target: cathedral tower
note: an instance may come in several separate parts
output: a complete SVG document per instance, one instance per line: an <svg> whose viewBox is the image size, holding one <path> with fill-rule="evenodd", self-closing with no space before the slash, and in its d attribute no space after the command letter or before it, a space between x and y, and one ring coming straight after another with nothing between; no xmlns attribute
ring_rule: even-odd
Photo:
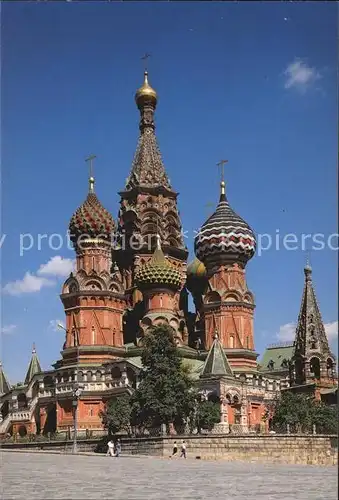
<svg viewBox="0 0 339 500"><path fill-rule="evenodd" d="M178 307L175 303L176 297L176 292L180 289L182 278L180 273L176 267L166 258L162 250L160 242L160 237L158 236L157 246L150 260L140 267L135 277L136 284L143 294L145 309L145 314L140 323L142 330L142 334L146 335L149 328L161 323L167 323L174 329L176 342L180 345L187 343L187 329L184 322L178 313Z"/></svg>
<svg viewBox="0 0 339 500"><path fill-rule="evenodd" d="M111 273L111 243L116 225L111 215L101 204L94 191L94 179L92 174L89 179L89 191L86 199L73 215L69 225L70 237L76 253L76 268L64 284L61 297L66 312L66 339L63 352L64 363L72 363L78 357L85 361L101 361L112 357L107 347L121 347L123 344L122 317L125 305L122 283L117 272Z"/></svg>
<svg viewBox="0 0 339 500"><path fill-rule="evenodd" d="M157 234L161 237L163 253L168 257L171 264L177 268L181 276L181 285L176 292L175 306L178 313L180 308L180 293L185 281L186 261L188 253L183 240L181 222L177 205L177 193L173 190L162 160L155 133L155 126L154 117L158 99L157 93L150 85L148 81L148 72L144 71L144 84L136 91L135 100L140 113L140 134L130 174L126 182L125 189L119 193L121 197L118 224L118 237L113 253L113 261L121 273L129 309L126 313L124 320L125 330L125 341L135 341L135 337L141 333L138 325L145 311L145 305L141 291L137 286L135 278L138 269L150 259L156 247ZM179 313L184 316L183 312Z"/></svg>
<svg viewBox="0 0 339 500"><path fill-rule="evenodd" d="M227 354L233 367L242 366L255 367L257 355L254 351L253 324L254 298L246 283L245 267L248 261L253 257L256 246L256 241L253 231L245 221L232 210L226 197L225 183L222 179L220 198L216 210L202 226L195 240L195 249L196 257L205 265L208 282L208 286L202 297L200 315L204 315L204 340L205 348L209 349L213 342L213 337L217 331L222 347L228 349Z"/></svg>
<svg viewBox="0 0 339 500"><path fill-rule="evenodd" d="M292 361L291 381L292 385L301 385L314 382L318 385L336 385L335 359L329 347L328 341L313 287L312 278L312 270L309 264L304 267L305 281L300 310L296 331Z"/></svg>

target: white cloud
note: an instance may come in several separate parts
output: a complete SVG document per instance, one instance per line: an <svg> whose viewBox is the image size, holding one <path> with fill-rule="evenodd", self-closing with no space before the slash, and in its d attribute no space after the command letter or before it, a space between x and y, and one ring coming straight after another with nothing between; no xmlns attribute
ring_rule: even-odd
<svg viewBox="0 0 339 500"><path fill-rule="evenodd" d="M338 321L334 321L332 322L331 322L324 324L324 327L329 341L331 341L335 340L338 336Z"/></svg>
<svg viewBox="0 0 339 500"><path fill-rule="evenodd" d="M10 282L5 285L3 289L4 292L10 295L20 295L26 293L32 293L40 291L42 287L48 286L52 286L55 282L43 277L39 277L34 275L27 271L23 279Z"/></svg>
<svg viewBox="0 0 339 500"><path fill-rule="evenodd" d="M8 335L6 334L11 334L17 327L17 325L13 324L9 324L11 325L5 325L2 327L1 328L1 334Z"/></svg>
<svg viewBox="0 0 339 500"><path fill-rule="evenodd" d="M41 265L36 273L27 272L22 279L7 283L2 290L9 295L20 295L26 293L30 293L39 292L44 287L56 285L56 280L51 279L51 277L67 277L73 269L75 261L71 259L63 258L60 256L54 256L45 264Z"/></svg>
<svg viewBox="0 0 339 500"><path fill-rule="evenodd" d="M295 323L291 322L280 326L277 336L278 340L283 342L288 341L293 341L295 337L295 331L296 327Z"/></svg>
<svg viewBox="0 0 339 500"><path fill-rule="evenodd" d="M59 324L62 325L63 328L65 328L64 322L63 321L58 319L53 319L55 320L50 320L49 324L49 328L53 330L55 332L60 332L60 327L58 326Z"/></svg>
<svg viewBox="0 0 339 500"><path fill-rule="evenodd" d="M73 259L65 258L58 256L54 256L46 264L42 264L37 272L38 275L48 275L64 277L68 276L74 269L75 262Z"/></svg>
<svg viewBox="0 0 339 500"><path fill-rule="evenodd" d="M284 72L286 79L285 84L285 88L289 89L293 88L301 91L305 91L310 85L322 77L315 67L311 67L305 62L300 59L296 59L288 65Z"/></svg>

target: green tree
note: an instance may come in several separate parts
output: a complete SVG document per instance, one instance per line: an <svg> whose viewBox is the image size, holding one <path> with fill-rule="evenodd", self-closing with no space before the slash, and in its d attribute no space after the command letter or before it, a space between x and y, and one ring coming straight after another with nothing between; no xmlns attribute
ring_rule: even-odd
<svg viewBox="0 0 339 500"><path fill-rule="evenodd" d="M212 430L212 429L216 423L220 422L220 403L213 401L198 401L196 410L195 419L195 426L198 430L199 434L203 428L204 429Z"/></svg>
<svg viewBox="0 0 339 500"><path fill-rule="evenodd" d="M107 401L105 409L100 415L104 426L108 431L109 435L115 434L119 432L124 431L130 434L131 430L130 424L131 418L131 408L130 399L131 399L129 395L123 395L116 398Z"/></svg>
<svg viewBox="0 0 339 500"><path fill-rule="evenodd" d="M140 375L140 383L132 398L132 416L133 424L147 428L158 427L162 424L182 425L193 411L195 396L187 370L182 368L182 361L174 340L174 330L165 323L157 326L146 336L142 356L143 369Z"/></svg>
<svg viewBox="0 0 339 500"><path fill-rule="evenodd" d="M327 433L330 434L338 434L338 405L330 406L326 405L323 403L318 401L314 401L313 408L313 422L316 426L316 432L323 434Z"/></svg>
<svg viewBox="0 0 339 500"><path fill-rule="evenodd" d="M272 423L272 428L278 431L281 430L285 431L289 424L291 432L311 432L314 424L318 433L332 433L337 431L337 423L338 413L337 408L328 406L321 402L314 399L314 397L306 394L298 394L287 391L282 393L280 397L274 403L271 412L273 414Z"/></svg>

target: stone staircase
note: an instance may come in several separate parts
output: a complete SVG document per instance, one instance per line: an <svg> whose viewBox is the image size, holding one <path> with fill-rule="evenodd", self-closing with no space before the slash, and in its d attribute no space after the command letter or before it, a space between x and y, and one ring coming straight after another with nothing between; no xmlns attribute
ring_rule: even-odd
<svg viewBox="0 0 339 500"><path fill-rule="evenodd" d="M28 422L26 421L31 421L38 401L38 396L35 396L29 403L27 408L19 410L9 412L7 416L0 422L0 437L7 433L10 426L13 422L23 421Z"/></svg>

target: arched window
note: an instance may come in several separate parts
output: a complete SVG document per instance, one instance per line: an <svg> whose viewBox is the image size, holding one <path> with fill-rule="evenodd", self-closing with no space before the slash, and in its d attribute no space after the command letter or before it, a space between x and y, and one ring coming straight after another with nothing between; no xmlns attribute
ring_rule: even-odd
<svg viewBox="0 0 339 500"><path fill-rule="evenodd" d="M281 367L284 368L288 368L288 363L287 359L284 358L281 364Z"/></svg>
<svg viewBox="0 0 339 500"><path fill-rule="evenodd" d="M54 387L54 379L50 376L46 376L47 377L44 377L43 381L45 389L46 388L50 388Z"/></svg>
<svg viewBox="0 0 339 500"><path fill-rule="evenodd" d="M18 395L17 399L18 403L18 407L19 409L23 409L27 407L27 399L25 394L23 393L22 393Z"/></svg>
<svg viewBox="0 0 339 500"><path fill-rule="evenodd" d="M235 404L239 404L239 397L236 395L234 395L233 400L234 405Z"/></svg>
<svg viewBox="0 0 339 500"><path fill-rule="evenodd" d="M320 363L319 358L315 357L310 360L310 371L316 379L320 379Z"/></svg>
<svg viewBox="0 0 339 500"><path fill-rule="evenodd" d="M18 432L20 436L21 437L25 437L27 434L27 430L25 426L23 424L21 427L20 425Z"/></svg>
<svg viewBox="0 0 339 500"><path fill-rule="evenodd" d="M232 335L230 335L229 340L229 344L230 348L234 348L234 336Z"/></svg>
<svg viewBox="0 0 339 500"><path fill-rule="evenodd" d="M333 366L333 360L330 358L328 358L327 361L327 371L328 377L333 377L334 373Z"/></svg>
<svg viewBox="0 0 339 500"><path fill-rule="evenodd" d="M114 366L116 367L113 367L111 371L111 375L112 379L120 379L121 377L121 372L119 367L118 366Z"/></svg>
<svg viewBox="0 0 339 500"><path fill-rule="evenodd" d="M248 337L247 335L246 340L246 348L249 349L250 347L249 335Z"/></svg>

